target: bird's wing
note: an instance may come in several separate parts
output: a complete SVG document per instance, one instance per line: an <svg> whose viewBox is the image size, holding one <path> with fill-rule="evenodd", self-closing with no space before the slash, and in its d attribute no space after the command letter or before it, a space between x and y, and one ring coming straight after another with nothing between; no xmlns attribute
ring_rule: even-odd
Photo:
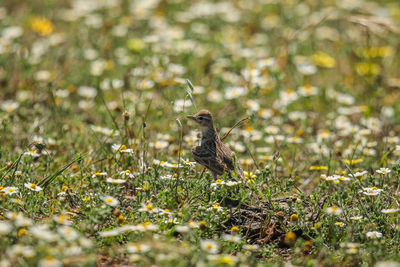
<svg viewBox="0 0 400 267"><path fill-rule="evenodd" d="M222 161L217 157L217 153L216 146L215 142L210 141L205 143L201 146L194 147L192 150L192 153L195 160L197 162L209 169L214 173L218 175L222 175L224 171L224 165Z"/></svg>
<svg viewBox="0 0 400 267"><path fill-rule="evenodd" d="M239 178L245 181L245 185L247 183L246 179L245 179L243 171L239 162L236 162L236 166L234 165L232 157L232 153L230 149L226 146L223 144L221 144L221 148L219 149L223 150L223 153L221 153L223 162L224 162L228 172L231 171L235 171L236 173Z"/></svg>
<svg viewBox="0 0 400 267"><path fill-rule="evenodd" d="M222 156L221 157L222 161L225 163L227 171L231 170L235 170L235 167L232 158L231 154L232 154L231 150L223 144L222 143L216 148L220 151L219 152L218 154Z"/></svg>

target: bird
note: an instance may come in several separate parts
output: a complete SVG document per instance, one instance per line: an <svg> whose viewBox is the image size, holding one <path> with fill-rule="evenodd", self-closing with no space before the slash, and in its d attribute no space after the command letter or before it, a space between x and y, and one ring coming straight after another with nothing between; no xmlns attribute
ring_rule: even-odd
<svg viewBox="0 0 400 267"><path fill-rule="evenodd" d="M227 146L223 144L215 127L214 126L212 114L207 110L201 110L194 115L187 115L186 117L196 122L200 129L202 134L200 146L194 146L191 150L193 157L196 162L210 170L215 180L219 175L223 175L226 171L231 178L231 172L235 171L239 178L246 181L241 167L239 163L234 164L232 157L232 151Z"/></svg>

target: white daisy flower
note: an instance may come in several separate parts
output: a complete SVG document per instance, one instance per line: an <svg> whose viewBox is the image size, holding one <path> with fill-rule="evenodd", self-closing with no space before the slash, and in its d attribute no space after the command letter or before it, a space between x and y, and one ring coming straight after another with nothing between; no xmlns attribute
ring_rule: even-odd
<svg viewBox="0 0 400 267"><path fill-rule="evenodd" d="M19 107L19 103L12 100L8 100L4 101L1 105L1 109L6 112L12 112L18 108Z"/></svg>
<svg viewBox="0 0 400 267"><path fill-rule="evenodd" d="M366 235L368 238L373 239L378 239L382 237L383 236L382 233L375 231L371 231L373 232L367 232Z"/></svg>
<svg viewBox="0 0 400 267"><path fill-rule="evenodd" d="M5 235L6 235L12 231L12 229L13 229L11 224L9 223L4 221L0 221L0 236Z"/></svg>
<svg viewBox="0 0 400 267"><path fill-rule="evenodd" d="M382 191L383 193L383 189L380 189L374 186L375 187L369 188L363 188L363 191L362 192L364 195L373 196L379 195Z"/></svg>
<svg viewBox="0 0 400 267"><path fill-rule="evenodd" d="M375 171L378 173L383 174L387 174L391 172L391 170L387 168L381 168Z"/></svg>
<svg viewBox="0 0 400 267"><path fill-rule="evenodd" d="M116 236L120 234L120 231L117 229L113 229L111 230L103 231L99 232L99 236L102 237L112 237Z"/></svg>
<svg viewBox="0 0 400 267"><path fill-rule="evenodd" d="M72 223L72 221L67 218L69 217L62 215L58 215L60 216L55 215L54 217L53 215L53 219L56 223L64 225L71 225Z"/></svg>
<svg viewBox="0 0 400 267"><path fill-rule="evenodd" d="M30 150L26 152L25 151L23 155L25 155L33 157L39 157L40 156L37 152L33 150Z"/></svg>
<svg viewBox="0 0 400 267"><path fill-rule="evenodd" d="M398 208L394 208L390 209L382 209L381 212L385 214L393 214L398 212L399 210L400 212L400 209Z"/></svg>
<svg viewBox="0 0 400 267"><path fill-rule="evenodd" d="M38 267L62 267L63 265L63 263L59 260L50 256L48 256L43 259L41 259L38 263Z"/></svg>
<svg viewBox="0 0 400 267"><path fill-rule="evenodd" d="M24 184L26 188L30 189L30 190L38 192L43 190L44 189L34 183L26 183Z"/></svg>
<svg viewBox="0 0 400 267"><path fill-rule="evenodd" d="M65 240L72 241L76 240L79 236L77 232L71 227L67 226L61 226L57 228L57 231Z"/></svg>
<svg viewBox="0 0 400 267"><path fill-rule="evenodd" d="M229 100L234 99L247 94L248 91L247 88L239 86L235 87L231 87L226 89L225 92L225 99Z"/></svg>
<svg viewBox="0 0 400 267"><path fill-rule="evenodd" d="M342 209L335 205L330 207L329 207L324 211L328 214L333 215L338 215L336 216L340 215L343 211Z"/></svg>
<svg viewBox="0 0 400 267"><path fill-rule="evenodd" d="M107 172L95 172L92 176L92 178L98 178L96 177L106 176L107 174Z"/></svg>
<svg viewBox="0 0 400 267"><path fill-rule="evenodd" d="M211 254L215 254L218 253L218 246L216 242L212 240L204 240L200 241L200 247L204 250Z"/></svg>
<svg viewBox="0 0 400 267"><path fill-rule="evenodd" d="M185 225L177 225L175 228L177 232L182 233L186 233L190 231L191 229L189 226Z"/></svg>
<svg viewBox="0 0 400 267"><path fill-rule="evenodd" d="M222 236L222 240L235 243L239 243L241 240L240 236L238 235L225 234Z"/></svg>
<svg viewBox="0 0 400 267"><path fill-rule="evenodd" d="M150 247L148 245L135 243L131 242L132 243L128 243L126 248L129 253L144 253L150 251Z"/></svg>
<svg viewBox="0 0 400 267"><path fill-rule="evenodd" d="M153 213L160 213L162 210L158 208L154 207L152 203L141 203L141 207L142 206L138 211L142 212Z"/></svg>
<svg viewBox="0 0 400 267"><path fill-rule="evenodd" d="M126 180L120 179L115 179L110 177L106 179L107 184L108 183L115 184L122 184L126 182Z"/></svg>
<svg viewBox="0 0 400 267"><path fill-rule="evenodd" d="M12 195L14 194L19 192L17 191L19 191L17 187L6 187L2 189L1 192L3 192L7 195Z"/></svg>
<svg viewBox="0 0 400 267"><path fill-rule="evenodd" d="M108 205L114 207L118 205L119 205L119 203L118 199L115 198L111 196L104 196L100 198Z"/></svg>

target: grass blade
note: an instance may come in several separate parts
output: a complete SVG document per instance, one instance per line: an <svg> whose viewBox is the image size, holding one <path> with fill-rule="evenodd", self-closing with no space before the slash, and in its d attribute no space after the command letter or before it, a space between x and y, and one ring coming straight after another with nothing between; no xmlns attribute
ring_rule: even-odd
<svg viewBox="0 0 400 267"><path fill-rule="evenodd" d="M38 185L44 188L45 188L54 180L62 173L76 162L82 160L83 158L84 157L80 155L75 159L60 169L58 170L53 174L39 182Z"/></svg>

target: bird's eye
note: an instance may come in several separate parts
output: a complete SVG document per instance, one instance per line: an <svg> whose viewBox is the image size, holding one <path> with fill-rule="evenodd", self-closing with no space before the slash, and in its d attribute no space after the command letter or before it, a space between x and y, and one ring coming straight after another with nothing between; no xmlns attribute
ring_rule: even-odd
<svg viewBox="0 0 400 267"><path fill-rule="evenodd" d="M203 121L203 117L202 117L197 118L201 121L202 119Z"/></svg>

